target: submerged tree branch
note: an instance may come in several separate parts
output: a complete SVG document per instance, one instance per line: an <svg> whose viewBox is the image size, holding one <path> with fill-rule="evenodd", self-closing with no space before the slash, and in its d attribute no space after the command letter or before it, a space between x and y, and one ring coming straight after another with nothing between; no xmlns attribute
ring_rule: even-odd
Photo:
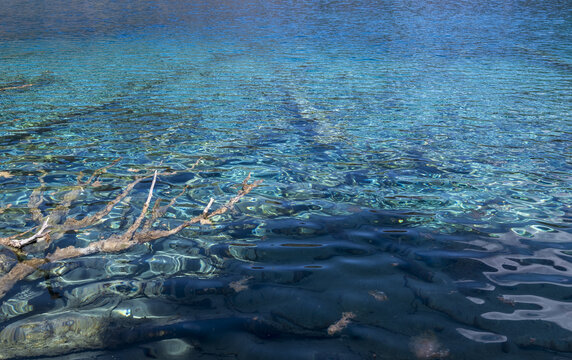
<svg viewBox="0 0 572 360"><path fill-rule="evenodd" d="M26 238L27 239L17 240L15 239L10 241L9 245L16 248L21 248L36 241L39 238L43 237L47 235L45 232L48 227L48 223L50 218L48 215L45 220L39 231L30 237Z"/></svg>
<svg viewBox="0 0 572 360"><path fill-rule="evenodd" d="M114 234L106 239L93 242L85 247L70 246L63 248L58 248L43 258L36 257L31 259L22 261L13 267L10 271L0 278L0 299L4 296L16 283L31 274L39 267L46 263L59 261L97 253L113 253L122 251L138 244L145 243L176 234L193 224L213 224L210 219L229 210L243 197L260 184L262 179L249 184L250 173L243 182L241 190L223 205L214 211L210 210L214 202L212 198L201 214L185 221L175 228L168 230L153 229L152 225L160 217L174 204L175 200L185 192L188 186L165 206L160 207L158 200L154 205L150 215L143 224L149 210L157 177L162 174L155 171L153 175L152 182L143 208L131 226L121 234ZM34 219L44 219L38 231L28 238L17 240L32 230L6 238L0 238L0 245L17 249L21 249L43 238L48 239L62 234L68 231L78 231L94 224L101 220L143 180L151 176L146 176L135 179L118 195L101 210L91 216L87 216L80 220L73 218L68 218L62 223L63 217L67 216L71 203L78 197L81 187L91 184L95 178L93 174L87 182L77 186L65 194L62 201L51 214L43 218L38 207L43 200L43 181L39 191L34 190L30 199L33 203L30 207ZM104 168L96 170L95 174L101 174L116 162ZM81 174L77 179L80 184ZM59 217L55 222L54 217Z"/></svg>
<svg viewBox="0 0 572 360"><path fill-rule="evenodd" d="M34 272L38 267L46 262L44 259L33 259L29 260L26 260L17 264L6 274L0 278L0 298L4 297L5 294L19 281L23 279Z"/></svg>
<svg viewBox="0 0 572 360"><path fill-rule="evenodd" d="M0 91L12 90L19 89L27 88L35 85L33 84L25 84L23 85L12 86L4 87L0 88Z"/></svg>

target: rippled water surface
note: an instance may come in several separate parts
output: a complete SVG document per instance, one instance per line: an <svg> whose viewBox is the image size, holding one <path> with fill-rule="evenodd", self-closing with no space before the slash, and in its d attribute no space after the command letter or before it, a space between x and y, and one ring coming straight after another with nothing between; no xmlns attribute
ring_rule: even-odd
<svg viewBox="0 0 572 360"><path fill-rule="evenodd" d="M83 1L3 0L0 6L0 238L33 228L34 189L43 189L45 200L38 209L47 215L65 201L81 172L85 179L97 169L122 159L72 200L68 215L79 219L99 211L137 177L159 168L154 198L171 199L189 186L157 223L157 228L173 228L201 212L212 196L217 207L232 197L247 174L264 182L211 224L194 225L174 235L116 253L91 255L47 263L11 287L0 302L0 359L56 356L62 359L393 359L572 358L572 58L572 8L568 1L406 1L237 1ZM127 230L144 206L151 180L144 180L99 223L19 254L0 247L0 274L7 274L19 262L71 245L81 247Z"/></svg>

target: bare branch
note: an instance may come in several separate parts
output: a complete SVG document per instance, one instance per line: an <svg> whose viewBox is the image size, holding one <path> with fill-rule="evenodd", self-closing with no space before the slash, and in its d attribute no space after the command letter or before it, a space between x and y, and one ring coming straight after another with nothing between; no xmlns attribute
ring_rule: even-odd
<svg viewBox="0 0 572 360"><path fill-rule="evenodd" d="M12 207L12 204L8 204L4 207L0 208L0 214L4 213L7 210Z"/></svg>
<svg viewBox="0 0 572 360"><path fill-rule="evenodd" d="M232 198L222 207L209 214L208 211L212 205L213 198L209 203L201 215L194 217L191 219L186 221L177 227L170 230L152 230L136 233L133 239L139 243L149 242L161 238L176 234L193 224L200 223L205 224L206 220L208 224L212 223L208 220L213 216L224 213L232 207L237 202L246 195L253 189L261 184L263 180L258 180L251 184L246 183L250 176L250 174L243 182L243 187L236 196Z"/></svg>
<svg viewBox="0 0 572 360"><path fill-rule="evenodd" d="M208 213L211 207L214 202L214 198L210 198L210 200L209 202L203 211L202 216L201 214L200 224L203 225L212 225L212 220L211 222L208 218Z"/></svg>
<svg viewBox="0 0 572 360"><path fill-rule="evenodd" d="M160 206L161 200L159 197L155 202L152 209L151 210L151 214L150 218L147 219L143 226L143 231L149 230L153 224L158 218L164 214L164 211L162 215L161 212L161 208ZM173 198L172 201L174 200Z"/></svg>
<svg viewBox="0 0 572 360"><path fill-rule="evenodd" d="M71 246L59 248L42 259L36 258L23 261L15 266L6 274L0 278L0 299L8 292L16 282L24 278L33 272L44 263L59 261L86 255L100 253L111 253L123 251L137 244L148 242L175 234L195 223L210 224L213 216L224 213L230 209L243 197L260 184L261 180L248 184L250 173L242 184L242 188L237 195L230 199L220 208L211 212L210 210L215 201L212 197L201 214L190 219L170 230L161 230L151 229L153 222L163 215L169 207L173 205L177 198L183 194L188 187L186 186L183 191L170 201L168 205L161 207L158 200L153 207L151 216L145 223L141 231L138 231L149 210L156 181L158 175L166 174L155 171L146 201L139 215L131 226L122 234L115 234L106 239L93 242L82 248ZM18 249L34 242L43 237L48 237L71 230L76 231L94 224L108 214L119 202L123 200L136 185L151 176L145 176L134 180L114 199L107 204L105 208L93 215L79 220L69 218L61 225L57 225L52 216L58 216L57 222L67 214L72 201L76 199L82 186L77 186L67 193L59 206L48 216L43 220L43 224L35 234L25 239L15 240L30 231L5 238L0 238L0 245ZM35 209L40 213L37 207L43 200L43 190L44 184L41 179L42 185L32 193L30 209ZM92 182L96 178L93 174L85 185ZM114 164L95 171L101 173ZM42 219L40 214L36 219Z"/></svg>
<svg viewBox="0 0 572 360"><path fill-rule="evenodd" d="M20 240L11 240L9 244L11 246L16 248L20 248L36 241L36 239L43 237L47 235L48 234L44 232L48 226L48 224L50 217L48 216L45 220L39 231L30 237Z"/></svg>
<svg viewBox="0 0 572 360"><path fill-rule="evenodd" d="M203 211L203 217L206 217L208 214L210 208L214 202L214 198L210 198L210 201L209 202Z"/></svg>
<svg viewBox="0 0 572 360"><path fill-rule="evenodd" d="M198 167L198 165L203 158L201 156L191 167L189 170L193 170L197 165Z"/></svg>
<svg viewBox="0 0 572 360"><path fill-rule="evenodd" d="M64 218L66 218L69 213L72 202L76 200L84 189L80 186L74 186L71 190L64 194L63 199L56 207L56 208L52 210L49 216L52 218L52 223L57 224L61 223Z"/></svg>
<svg viewBox="0 0 572 360"><path fill-rule="evenodd" d="M175 203L177 199L185 193L189 187L187 184L179 194L172 198L168 204L163 206L159 206L161 200L158 198L153 207L151 212L151 216L144 225L142 230L145 231L149 230L153 224L159 217L163 216L170 207Z"/></svg>
<svg viewBox="0 0 572 360"><path fill-rule="evenodd" d="M149 190L148 196L139 216L135 221L129 228L121 238L124 241L130 241L136 231L140 226L149 208L152 197L153 192L155 185L158 171L155 171L154 174L151 186Z"/></svg>
<svg viewBox="0 0 572 360"><path fill-rule="evenodd" d="M78 185L88 185L92 184L92 183L96 177L106 172L110 168L117 164L121 159L122 158L119 158L115 160L110 164L104 167L95 170L94 172L88 180L88 181L84 183L80 183L79 178L78 179Z"/></svg>
<svg viewBox="0 0 572 360"><path fill-rule="evenodd" d="M148 177L142 177L137 179L128 185L121 194L118 195L115 199L108 203L106 207L95 214L91 216L87 216L80 220L76 220L75 218L68 218L61 227L65 230L63 231L77 230L88 227L96 223L102 219L111 212L112 209L129 194L134 187L143 180Z"/></svg>
<svg viewBox="0 0 572 360"><path fill-rule="evenodd" d="M15 265L9 272L0 278L0 299L16 284L16 282L23 279L34 272L38 267L46 262L46 260L37 258L24 261Z"/></svg>
<svg viewBox="0 0 572 360"><path fill-rule="evenodd" d="M45 183L43 177L45 176L45 172L39 177L40 185L38 188L34 189L29 199L28 206L32 215L32 220L40 225L44 216L39 208L44 201L44 197L43 195L45 187Z"/></svg>
<svg viewBox="0 0 572 360"><path fill-rule="evenodd" d="M28 88L29 87L34 86L34 84L23 84L25 85L12 86L0 88L0 91L2 91L18 89Z"/></svg>
<svg viewBox="0 0 572 360"><path fill-rule="evenodd" d="M239 192L238 195L232 198L224 205L220 208L213 212L209 214L205 217L207 219L224 213L233 208L236 203L243 197L248 194L251 190L258 186L264 181L258 180L248 185L248 181L251 175L250 172L245 179L242 184L242 188Z"/></svg>
<svg viewBox="0 0 572 360"><path fill-rule="evenodd" d="M38 227L34 227L24 232L7 237L3 238L0 238L0 245L11 247L11 241L25 235L33 230Z"/></svg>

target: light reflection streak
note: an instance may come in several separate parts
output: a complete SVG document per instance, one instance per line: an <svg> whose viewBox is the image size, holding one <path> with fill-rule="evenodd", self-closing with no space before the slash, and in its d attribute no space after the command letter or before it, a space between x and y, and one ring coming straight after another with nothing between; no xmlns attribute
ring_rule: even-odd
<svg viewBox="0 0 572 360"><path fill-rule="evenodd" d="M476 342L487 343L499 343L506 342L507 338L506 336L493 333L489 332L482 332L461 328L455 329L462 335L467 338Z"/></svg>
<svg viewBox="0 0 572 360"><path fill-rule="evenodd" d="M549 248L546 248L535 251L532 255L516 254L500 254L478 260L496 270L482 273L492 282L498 285L505 286L515 286L521 284L544 284L548 283L568 287L572 287L572 263L566 260L568 256L564 250Z"/></svg>
<svg viewBox="0 0 572 360"><path fill-rule="evenodd" d="M533 295L503 295L504 299L517 303L531 304L538 305L541 309L524 309L516 310L512 313L492 312L488 312L481 315L484 319L499 320L519 321L526 320L542 320L554 323L567 330L572 331L572 303L557 301L542 297Z"/></svg>

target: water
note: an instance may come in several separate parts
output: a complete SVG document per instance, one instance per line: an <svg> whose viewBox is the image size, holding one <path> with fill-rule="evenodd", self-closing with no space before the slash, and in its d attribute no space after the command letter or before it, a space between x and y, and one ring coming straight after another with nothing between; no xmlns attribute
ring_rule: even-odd
<svg viewBox="0 0 572 360"><path fill-rule="evenodd" d="M186 358L215 359L389 359L572 358L571 288L572 256L572 11L568 1L288 1L77 1L3 0L0 13L0 238L34 227L28 204L32 191L45 182L45 213L60 203L80 172L88 174L120 157L121 161L100 177L101 186L87 188L72 204L69 215L82 217L99 210L137 176L155 168L176 173L159 177L154 196L169 199L191 185L158 224L170 228L201 212L211 196L222 205L248 173L265 183L239 202L234 211L215 220L215 226L194 226L175 235L114 254L96 254L45 265L15 286L1 299L0 318L4 334L15 327L33 343L19 353L16 332L0 346L0 358L58 355L62 359ZM137 218L151 182L144 181L100 223L52 242L47 250L32 249L29 256L42 257L59 246L82 246L125 230ZM9 250L1 250L4 274L17 262Z"/></svg>

